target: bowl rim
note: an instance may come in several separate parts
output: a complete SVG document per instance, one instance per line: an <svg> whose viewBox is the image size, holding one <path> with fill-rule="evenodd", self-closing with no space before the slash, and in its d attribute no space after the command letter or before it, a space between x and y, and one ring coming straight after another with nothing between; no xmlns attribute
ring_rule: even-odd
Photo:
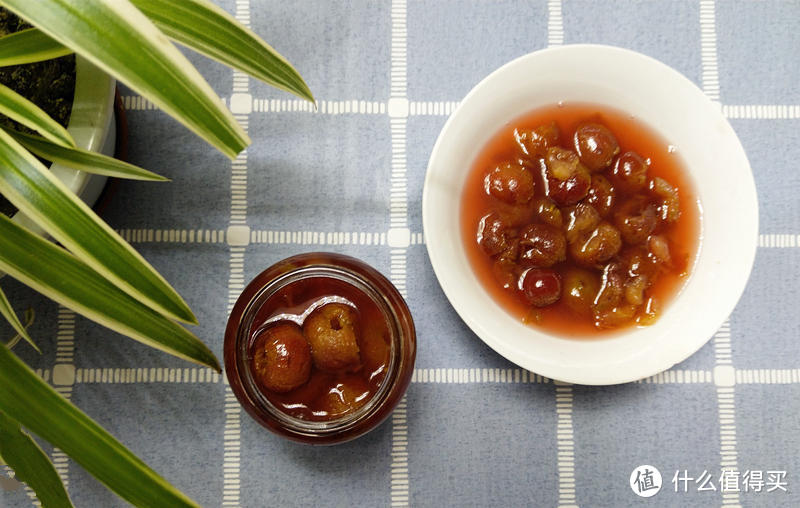
<svg viewBox="0 0 800 508"><path fill-rule="evenodd" d="M686 359L708 342L734 309L745 287L754 262L758 238L758 205L752 169L740 141L717 103L711 100L692 82L676 70L653 58L631 50L612 46L591 44L579 44L542 49L519 57L503 65L484 78L470 90L450 116L441 131L431 152L427 168L422 197L422 216L428 253L435 274L449 302L469 328L485 343L506 359L522 367L552 379L576 384L607 385L635 381L661 372ZM680 336L678 346L670 347L663 344L645 345L644 352L651 351L658 355L643 359L637 356L634 363L608 365L606 369L578 369L562 365L556 361L533 357L529 354L522 355L481 321L468 313L459 303L463 295L458 294L448 281L448 260L444 258L432 225L435 221L431 200L434 174L446 140L457 124L463 121L464 112L477 95L487 93L484 89L492 87L499 78L519 66L529 66L542 57L583 51L597 57L612 55L620 58L637 60L662 72L668 72L678 85L694 96L702 96L712 116L724 126L724 137L734 144L734 156L748 169L742 176L744 204L749 220L741 234L746 247L741 254L743 274L736 275L732 291L721 295L723 302L710 317L704 320L703 333L689 339ZM534 335L560 341L578 342L548 334L539 329L527 328ZM623 330L616 335L586 342L606 341L628 336L640 329ZM703 233L701 233L695 265L703 255ZM700 212L700 226L704 226L704 213ZM684 289L694 276L693 272L684 284ZM680 299L680 294L673 299L673 303Z"/></svg>

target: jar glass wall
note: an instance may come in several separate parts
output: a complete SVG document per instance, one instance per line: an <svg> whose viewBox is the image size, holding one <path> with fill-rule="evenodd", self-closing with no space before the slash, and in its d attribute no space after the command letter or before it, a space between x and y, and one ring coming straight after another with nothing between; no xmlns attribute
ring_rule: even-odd
<svg viewBox="0 0 800 508"><path fill-rule="evenodd" d="M233 308L226 329L224 351L226 373L233 392L246 410L254 419L273 432L293 440L310 444L332 444L351 440L374 428L388 416L405 393L412 375L416 351L415 329L408 307L396 288L382 275L370 266L352 257L330 253L311 253L294 256L277 263L260 274L247 286ZM262 365L276 365L274 361L308 362L308 352L299 360L287 355L287 344L280 343L267 354L259 348L266 342L262 335L277 331L278 324L296 336L303 335L308 341L313 361L308 378L297 386L265 383ZM347 339L349 329L358 340L353 345L355 361L330 364L337 351L325 346L332 344L338 347Z"/></svg>

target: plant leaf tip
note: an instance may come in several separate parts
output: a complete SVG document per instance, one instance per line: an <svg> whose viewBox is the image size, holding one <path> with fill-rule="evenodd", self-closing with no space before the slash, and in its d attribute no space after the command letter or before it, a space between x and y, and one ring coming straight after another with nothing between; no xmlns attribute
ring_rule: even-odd
<svg viewBox="0 0 800 508"><path fill-rule="evenodd" d="M197 318L188 307L187 307L181 315L172 315L171 317L180 322L189 325L196 326L200 324Z"/></svg>

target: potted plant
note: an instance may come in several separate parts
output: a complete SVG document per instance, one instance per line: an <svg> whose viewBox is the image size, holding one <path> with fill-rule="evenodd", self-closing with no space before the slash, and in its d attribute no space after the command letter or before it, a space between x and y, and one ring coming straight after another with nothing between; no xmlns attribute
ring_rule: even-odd
<svg viewBox="0 0 800 508"><path fill-rule="evenodd" d="M116 138L116 123L114 119L114 100L117 81L84 58L71 54L39 62L0 66L0 83L10 88L35 104L59 124L66 128L78 147L108 155L113 155ZM90 205L94 203L105 185L106 177L83 172L62 164L50 164L50 170L72 191ZM8 35L32 27L5 8L0 8L0 36ZM42 230L33 222L28 219L0 195L0 212L12 217L14 221L31 230ZM26 128L6 116L1 125L17 130ZM12 55L6 54L6 60Z"/></svg>
<svg viewBox="0 0 800 508"><path fill-rule="evenodd" d="M220 365L211 351L180 323L197 323L186 303L152 267L68 189L37 157L71 168L103 175L150 180L165 179L148 171L80 147L77 139L32 103L0 85L0 112L37 133L33 135L14 129L0 129L0 193L31 221L11 220L0 214L0 270L86 317L155 348L218 370ZM232 159L251 142L203 78L167 38L201 52L221 62L313 102L312 94L294 68L268 45L208 0L0 0L3 5L36 27L0 38L0 65L38 61L73 53L127 84ZM70 501L53 468L26 430L54 444L124 499L137 506L194 506L193 502L160 477L109 434L39 378L4 343L0 345L0 458L13 468L19 478L28 483L45 506L70 506ZM0 289L0 312L24 340L34 343ZM49 241L37 228L59 243Z"/></svg>
<svg viewBox="0 0 800 508"><path fill-rule="evenodd" d="M116 81L83 57L77 56L74 60L74 93L72 110L78 112L68 118L67 130L74 140L78 148L110 156L114 154L117 136L114 108ZM68 189L89 205L94 204L106 184L107 176L89 173L72 167L67 163L52 163L49 169ZM44 230L24 214L10 208L12 220L30 231L44 234Z"/></svg>

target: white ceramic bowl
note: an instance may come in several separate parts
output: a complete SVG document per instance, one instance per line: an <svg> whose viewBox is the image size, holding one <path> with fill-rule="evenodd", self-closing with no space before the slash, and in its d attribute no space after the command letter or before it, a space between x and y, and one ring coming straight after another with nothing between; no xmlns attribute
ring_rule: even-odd
<svg viewBox="0 0 800 508"><path fill-rule="evenodd" d="M718 105L709 100L693 83L671 68L651 58L629 50L597 45L573 45L534 52L508 63L481 81L464 99L445 125L431 153L423 193L423 219L428 251L435 273L448 299L464 321L486 344L517 365L553 379L580 384L613 384L636 380L658 373L689 357L710 339L735 306L749 277L757 245L758 211L754 181L744 150ZM466 176L482 146L507 122L528 111L561 101L597 103L630 113L654 129L680 152L691 174L701 206L701 237L697 261L685 285L653 326L628 329L607 338L584 340L561 338L527 326L503 310L489 295L473 272L464 250L459 222L461 197Z"/></svg>

